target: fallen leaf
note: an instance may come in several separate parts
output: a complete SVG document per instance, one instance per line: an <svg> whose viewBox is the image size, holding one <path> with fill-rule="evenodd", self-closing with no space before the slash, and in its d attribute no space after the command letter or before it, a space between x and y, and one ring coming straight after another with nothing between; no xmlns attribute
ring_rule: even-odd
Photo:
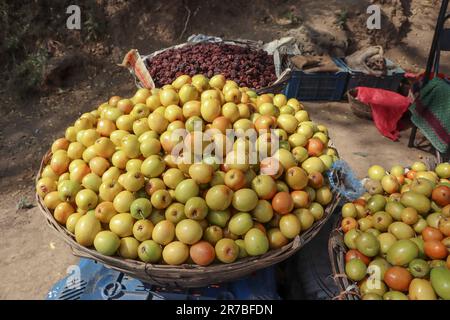
<svg viewBox="0 0 450 320"><path fill-rule="evenodd" d="M363 152L354 152L353 154L357 155L361 157L365 157L364 158L368 156L368 154Z"/></svg>

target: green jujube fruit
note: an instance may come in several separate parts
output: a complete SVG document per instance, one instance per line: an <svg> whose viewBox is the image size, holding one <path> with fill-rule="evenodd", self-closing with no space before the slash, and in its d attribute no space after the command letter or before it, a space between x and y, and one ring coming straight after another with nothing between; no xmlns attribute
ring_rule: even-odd
<svg viewBox="0 0 450 320"><path fill-rule="evenodd" d="M408 300L408 298L404 293L397 291L388 291L390 292L386 292L383 297L384 300Z"/></svg>
<svg viewBox="0 0 450 320"><path fill-rule="evenodd" d="M400 201L405 207L411 207L415 209L416 209L419 214L424 214L429 212L431 208L431 203L430 201L425 195L411 191L407 191L402 194Z"/></svg>
<svg viewBox="0 0 450 320"><path fill-rule="evenodd" d="M393 244L390 248L387 253L386 257L387 261L393 265L398 266L403 266L409 264L413 259L417 258L419 253L419 249L415 243L410 240L400 240Z"/></svg>
<svg viewBox="0 0 450 320"><path fill-rule="evenodd" d="M439 297L445 300L450 300L450 270L444 267L438 267L432 269L430 275L430 279L432 287Z"/></svg>
<svg viewBox="0 0 450 320"><path fill-rule="evenodd" d="M415 236L415 233L411 226L407 225L406 223L400 222L397 221L388 226L388 232L392 234L398 239L400 240L407 239L411 238Z"/></svg>

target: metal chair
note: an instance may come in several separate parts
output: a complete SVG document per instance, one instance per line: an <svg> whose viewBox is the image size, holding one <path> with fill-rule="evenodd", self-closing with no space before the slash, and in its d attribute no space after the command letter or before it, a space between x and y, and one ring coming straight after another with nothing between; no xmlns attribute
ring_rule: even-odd
<svg viewBox="0 0 450 320"><path fill-rule="evenodd" d="M426 70L423 81L422 86L423 87L429 82L432 72L436 77L439 72L439 68L441 51L450 51L450 28L445 29L444 26L446 21L450 19L450 14L447 14L449 0L443 0L438 18L432 43L428 59ZM417 127L413 125L411 133L409 140L408 147L415 147L415 140L417 132ZM443 155L437 151L436 152L438 162L443 161L443 158L448 158L448 153L447 155Z"/></svg>

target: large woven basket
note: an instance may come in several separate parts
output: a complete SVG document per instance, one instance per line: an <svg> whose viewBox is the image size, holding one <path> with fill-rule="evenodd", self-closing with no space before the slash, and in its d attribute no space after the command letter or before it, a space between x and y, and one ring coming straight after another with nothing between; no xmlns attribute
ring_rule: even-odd
<svg viewBox="0 0 450 320"><path fill-rule="evenodd" d="M203 41L196 41L192 42L190 41L169 47L156 51L148 55L141 56L137 53L134 53L138 56L135 58L143 62L139 67L139 64L134 68L128 66L129 69L134 78L137 87L145 87L143 77L145 77L148 72L146 65L150 64L152 58L161 53L168 50L181 48L190 45L194 45L198 43L207 42L221 43L239 46L248 47L255 50L258 50L262 48L262 42L244 39L227 40L207 39ZM277 79L267 87L260 88L256 90L256 94L271 93L281 93L284 88L291 77L292 71L288 66L288 56L285 48L282 47L277 49L273 55L274 59L275 71ZM144 66L146 68L140 68Z"/></svg>
<svg viewBox="0 0 450 320"><path fill-rule="evenodd" d="M255 257L248 257L229 264L215 264L205 267L195 265L185 264L178 266L145 263L140 261L120 258L116 256L112 257L103 255L99 253L94 249L83 247L74 240L74 235L56 221L51 213L45 206L41 197L36 194L37 203L48 224L57 234L62 239L70 246L74 255L92 259L102 263L106 266L124 273L130 276L151 284L170 287L181 287L185 288L194 287L201 287L209 285L233 280L247 275L257 270L271 266L288 258L296 252L313 238L320 230L330 217L339 202L339 196L335 195L331 203L326 207L323 218L319 221L315 222L312 227L303 233L288 244L280 249L272 250L263 255ZM44 167L49 163L52 154L49 151L42 159L39 171L36 180L39 178Z"/></svg>

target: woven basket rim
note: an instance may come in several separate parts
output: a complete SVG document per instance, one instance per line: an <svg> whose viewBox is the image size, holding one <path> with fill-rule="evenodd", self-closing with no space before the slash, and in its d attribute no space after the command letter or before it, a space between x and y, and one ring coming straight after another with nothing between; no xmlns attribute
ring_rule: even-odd
<svg viewBox="0 0 450 320"><path fill-rule="evenodd" d="M357 300L361 299L359 288L356 282L348 278L345 272L345 255L348 250L344 243L343 239L344 235L340 226L343 217L339 217L333 226L333 230L330 235L328 243L328 250L333 274L333 278L339 290L339 295L335 297L335 299L342 300Z"/></svg>
<svg viewBox="0 0 450 320"><path fill-rule="evenodd" d="M346 94L347 95L350 106L351 109L354 114L358 117L370 120L373 120L372 111L370 106L358 100L355 95L357 90L358 89L355 88L348 90Z"/></svg>
<svg viewBox="0 0 450 320"><path fill-rule="evenodd" d="M321 220L314 222L313 226L304 232L294 238L291 242L279 249L273 249L262 255L240 259L230 264L219 263L215 263L205 267L191 264L174 265L156 264L147 263L137 260L127 259L117 256L106 256L98 252L94 249L85 247L77 243L74 238L74 235L56 221L49 209L45 206L42 198L36 192L36 200L39 208L46 221L53 231L71 248L72 252L75 256L84 257L98 261L113 269L120 271L150 283L160 285L165 285L177 287L198 287L231 280L251 273L255 271L272 265L282 261L288 258L296 252L316 235L331 216L340 200L340 195L334 193L332 202L328 204L324 211L324 215ZM37 182L44 168L50 160L52 154L49 150L42 159L38 173L35 178ZM196 276L206 277L208 279L200 280L195 280ZM233 275L227 274L233 271ZM163 280L167 276L167 281Z"/></svg>

